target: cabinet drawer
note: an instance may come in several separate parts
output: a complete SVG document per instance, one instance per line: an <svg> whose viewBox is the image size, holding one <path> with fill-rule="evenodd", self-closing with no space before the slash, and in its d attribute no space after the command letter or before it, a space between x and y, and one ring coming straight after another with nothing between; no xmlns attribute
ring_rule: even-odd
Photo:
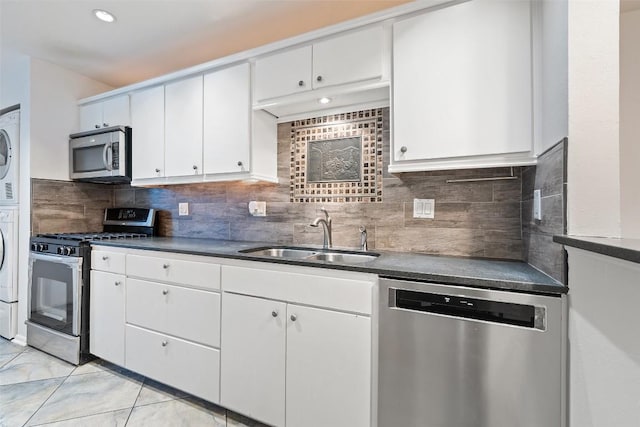
<svg viewBox="0 0 640 427"><path fill-rule="evenodd" d="M126 257L125 253L106 251L98 249L94 249L91 253L91 268L95 270L105 271L113 273L124 274L125 272L125 261Z"/></svg>
<svg viewBox="0 0 640 427"><path fill-rule="evenodd" d="M132 255L127 255L127 276L130 276L164 282L171 282L205 289L220 290L220 266L215 264L164 257Z"/></svg>
<svg viewBox="0 0 640 427"><path fill-rule="evenodd" d="M207 345L216 347L220 347L220 294L212 292L186 288L134 279L128 279L126 293L126 322L190 340Z"/></svg>
<svg viewBox="0 0 640 427"><path fill-rule="evenodd" d="M243 294L311 305L366 314L371 314L372 308L372 292L374 281L365 277L361 280L326 276L321 276L317 274L303 274L293 271L277 271L265 269L230 266L224 265L222 269L222 281L224 290Z"/></svg>
<svg viewBox="0 0 640 427"><path fill-rule="evenodd" d="M220 354L218 350L133 326L126 325L126 355L125 364L126 368L214 403L219 403L219 376Z"/></svg>

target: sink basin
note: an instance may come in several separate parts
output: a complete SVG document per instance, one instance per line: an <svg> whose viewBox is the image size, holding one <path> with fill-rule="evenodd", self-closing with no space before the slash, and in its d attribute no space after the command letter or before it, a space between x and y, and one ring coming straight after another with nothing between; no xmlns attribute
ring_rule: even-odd
<svg viewBox="0 0 640 427"><path fill-rule="evenodd" d="M245 253L249 253L253 255L266 256L285 258L294 258L296 259L305 258L316 254L316 252L311 250L302 249L294 248L261 248L257 249L253 249L241 251Z"/></svg>
<svg viewBox="0 0 640 427"><path fill-rule="evenodd" d="M330 262L356 263L360 263L364 262L371 261L377 258L378 254L366 254L344 253L326 252L322 252L310 256L305 259L312 260L316 260Z"/></svg>
<svg viewBox="0 0 640 427"><path fill-rule="evenodd" d="M262 247L239 251L241 252L253 255L275 257L280 258L330 262L347 263L364 263L375 259L380 255L375 253L363 253L336 251L327 251L318 249L287 247Z"/></svg>

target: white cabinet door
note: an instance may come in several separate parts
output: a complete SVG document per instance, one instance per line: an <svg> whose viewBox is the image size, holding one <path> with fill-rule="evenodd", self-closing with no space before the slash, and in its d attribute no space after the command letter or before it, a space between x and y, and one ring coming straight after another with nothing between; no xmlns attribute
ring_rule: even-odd
<svg viewBox="0 0 640 427"><path fill-rule="evenodd" d="M395 23L393 27L393 161L404 161L490 155L532 151L532 101L530 4L526 1L494 0L474 0L420 15Z"/></svg>
<svg viewBox="0 0 640 427"><path fill-rule="evenodd" d="M80 130L85 131L102 128L102 112L102 102L97 102L91 104L83 105L79 107L80 115Z"/></svg>
<svg viewBox="0 0 640 427"><path fill-rule="evenodd" d="M165 85L165 160L166 176L170 177L202 174L203 100L203 78L201 75Z"/></svg>
<svg viewBox="0 0 640 427"><path fill-rule="evenodd" d="M204 76L204 161L204 174L250 171L250 146L251 142L250 115L251 110L250 89L250 67L248 63L238 65L211 73Z"/></svg>
<svg viewBox="0 0 640 427"><path fill-rule="evenodd" d="M287 308L287 355L286 378L286 427L322 427L326 426L365 427L371 426L371 325L369 317L289 304Z"/></svg>
<svg viewBox="0 0 640 427"><path fill-rule="evenodd" d="M90 353L121 366L125 364L125 276L116 274L92 270L90 281L90 338L89 343Z"/></svg>
<svg viewBox="0 0 640 427"><path fill-rule="evenodd" d="M306 91L312 88L311 78L312 74L312 46L305 46L255 60L255 86L254 101L259 102L268 99L300 92Z"/></svg>
<svg viewBox="0 0 640 427"><path fill-rule="evenodd" d="M362 30L314 44L313 49L313 87L318 88L326 86L337 85L379 78L383 75L384 32L382 26Z"/></svg>
<svg viewBox="0 0 640 427"><path fill-rule="evenodd" d="M285 343L286 303L226 293L222 296L221 376L221 405L268 424L276 426L284 426L285 420Z"/></svg>
<svg viewBox="0 0 640 427"><path fill-rule="evenodd" d="M130 111L130 102L129 95L123 95L108 99L103 102L103 119L102 123L103 127L116 126L128 126L131 124Z"/></svg>
<svg viewBox="0 0 640 427"><path fill-rule="evenodd" d="M164 176L164 153L165 147L164 110L164 86L159 86L131 94L131 101L132 137L133 142L132 149L132 169L133 179L144 179Z"/></svg>

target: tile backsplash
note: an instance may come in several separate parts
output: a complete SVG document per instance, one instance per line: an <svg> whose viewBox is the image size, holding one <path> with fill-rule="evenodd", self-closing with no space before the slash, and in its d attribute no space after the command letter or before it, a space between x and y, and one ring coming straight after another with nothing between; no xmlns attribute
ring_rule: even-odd
<svg viewBox="0 0 640 427"><path fill-rule="evenodd" d="M525 200L522 180L455 183L445 183L450 179L504 176L510 173L509 168L424 172L391 175L386 172L389 155L389 108L383 111L383 174L377 176L382 185L382 202L291 202L291 134L293 122L278 125L278 184L233 182L162 186L143 188L62 182L32 179L32 231L39 232L101 230L102 208L109 206L153 207L159 209L159 231L161 235L274 242L282 244L322 244L322 229L309 226L324 205L333 217L333 242L336 247L357 247L359 243L359 225L365 225L368 231L370 249L420 252L434 254L499 258L520 260L530 258L537 263L534 240L539 237L531 227L523 234ZM415 219L412 214L414 198L435 199L435 219ZM248 201L267 201L267 217L254 217L249 214ZM514 174L527 180L534 168L514 168ZM189 216L178 216L178 205L182 202L189 202ZM62 192L63 197L56 196L56 192Z"/></svg>

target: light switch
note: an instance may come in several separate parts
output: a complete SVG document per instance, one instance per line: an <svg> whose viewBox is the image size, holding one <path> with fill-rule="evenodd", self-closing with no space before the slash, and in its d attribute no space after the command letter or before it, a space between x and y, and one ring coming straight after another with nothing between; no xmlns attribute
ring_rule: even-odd
<svg viewBox="0 0 640 427"><path fill-rule="evenodd" d="M541 196L541 190L537 189L539 190L534 190L533 207L533 214L534 220L542 220Z"/></svg>
<svg viewBox="0 0 640 427"><path fill-rule="evenodd" d="M179 203L179 216L188 216L189 214L189 203L187 202L182 202L184 203Z"/></svg>
<svg viewBox="0 0 640 427"><path fill-rule="evenodd" d="M433 219L435 212L435 199L414 199L414 205L413 218L428 218Z"/></svg>

